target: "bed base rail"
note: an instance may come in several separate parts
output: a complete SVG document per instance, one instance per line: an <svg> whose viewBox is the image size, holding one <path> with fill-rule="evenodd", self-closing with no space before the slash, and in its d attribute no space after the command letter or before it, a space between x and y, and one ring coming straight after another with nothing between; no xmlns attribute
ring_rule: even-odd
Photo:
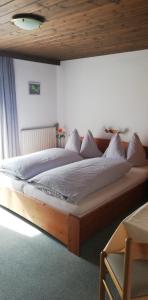
<svg viewBox="0 0 148 300"><path fill-rule="evenodd" d="M13 191L5 187L0 187L0 205L3 207L8 209L22 217L41 228L61 242L68 247L70 251L77 255L80 255L80 244L89 238L95 233L102 228L110 224L114 219L118 217L129 209L133 207L137 203L143 200L145 195L145 189L146 183L144 182L131 190L107 203L103 205L97 209L80 218L73 215L61 212L54 208L50 207L46 204L39 201L35 199L27 197L23 194L18 192Z"/></svg>

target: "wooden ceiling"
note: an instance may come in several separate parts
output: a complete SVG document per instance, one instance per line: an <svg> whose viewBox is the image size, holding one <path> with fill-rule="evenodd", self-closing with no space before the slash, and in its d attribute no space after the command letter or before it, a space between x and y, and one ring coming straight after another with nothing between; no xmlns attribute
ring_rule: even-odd
<svg viewBox="0 0 148 300"><path fill-rule="evenodd" d="M35 0L0 0L0 55L10 55L14 57L33 59L51 63L52 62L58 64L60 60L64 60L78 58L130 51L144 49L148 49L148 0ZM20 13L34 13L45 17L46 20L39 29L31 31L25 31L16 27L11 22L12 15Z"/></svg>

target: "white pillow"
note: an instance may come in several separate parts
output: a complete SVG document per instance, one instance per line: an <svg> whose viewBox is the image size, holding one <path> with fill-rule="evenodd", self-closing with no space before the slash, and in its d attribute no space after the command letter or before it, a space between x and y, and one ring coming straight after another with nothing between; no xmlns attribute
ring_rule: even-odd
<svg viewBox="0 0 148 300"><path fill-rule="evenodd" d="M78 133L77 129L74 129L71 133L65 146L65 149L71 151L78 153L80 153L81 141L81 139Z"/></svg>
<svg viewBox="0 0 148 300"><path fill-rule="evenodd" d="M93 158L98 157L102 155L101 151L99 150L97 145L92 134L90 130L88 130L88 131L84 138L83 139L81 147L80 154L85 158Z"/></svg>
<svg viewBox="0 0 148 300"><path fill-rule="evenodd" d="M116 133L116 134L112 136L111 140L108 147L105 152L104 151L103 157L114 159L118 159L125 158L125 151L121 143L121 141L120 137L118 133Z"/></svg>
<svg viewBox="0 0 148 300"><path fill-rule="evenodd" d="M134 133L130 142L129 143L127 151L127 159L132 165L133 166L142 166L146 164L147 163L146 158L146 154L143 146L138 135L135 133Z"/></svg>

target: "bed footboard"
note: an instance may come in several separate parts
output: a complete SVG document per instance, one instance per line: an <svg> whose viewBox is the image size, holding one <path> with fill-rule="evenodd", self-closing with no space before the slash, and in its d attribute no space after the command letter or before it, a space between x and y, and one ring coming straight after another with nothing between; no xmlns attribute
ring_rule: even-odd
<svg viewBox="0 0 148 300"><path fill-rule="evenodd" d="M69 236L68 249L77 255L80 255L80 246L83 242L91 237L98 231L110 224L117 218L121 216L137 204L143 203L144 199L147 194L148 190L148 181L142 183L120 196L113 199L109 202L103 205L95 210L80 218L73 216L69 216Z"/></svg>
<svg viewBox="0 0 148 300"><path fill-rule="evenodd" d="M48 206L48 205L33 198L30 198L21 193L13 191L9 189L4 187L0 187L0 205L8 209L29 221L44 230L48 233L55 237L60 241L66 245L68 245L68 224L69 216L53 208Z"/></svg>
<svg viewBox="0 0 148 300"><path fill-rule="evenodd" d="M133 207L133 208L138 204L143 203L145 196L147 193L147 182L143 182L137 186L120 196L113 199L109 202L103 205L97 209L89 213L80 219L81 220L80 225L80 242L82 242L86 240L91 237L94 233L101 229L110 224L116 219L121 216Z"/></svg>

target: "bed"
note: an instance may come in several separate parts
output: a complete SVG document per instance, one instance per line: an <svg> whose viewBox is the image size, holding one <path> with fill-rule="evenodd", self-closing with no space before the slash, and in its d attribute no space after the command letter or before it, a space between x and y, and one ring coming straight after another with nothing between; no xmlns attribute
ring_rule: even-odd
<svg viewBox="0 0 148 300"><path fill-rule="evenodd" d="M85 200L85 205L83 201L79 207L74 207L72 204L65 207L64 206L60 207L56 198L48 202L39 200L38 196L34 188L27 184L25 185L24 194L21 190L25 182L21 181L19 184L16 179L15 185L16 190L11 187L11 180L8 185L1 184L0 191L0 205L7 208L26 219L32 223L38 226L67 246L70 251L78 255L80 254L80 247L81 243L93 235L98 230L110 223L116 218L138 202L142 201L145 194L145 187L147 182L148 174L147 166L142 168L134 168L125 176L109 186L89 195ZM100 149L104 152L110 140L100 139L95 139ZM124 143L125 149L128 143Z"/></svg>

